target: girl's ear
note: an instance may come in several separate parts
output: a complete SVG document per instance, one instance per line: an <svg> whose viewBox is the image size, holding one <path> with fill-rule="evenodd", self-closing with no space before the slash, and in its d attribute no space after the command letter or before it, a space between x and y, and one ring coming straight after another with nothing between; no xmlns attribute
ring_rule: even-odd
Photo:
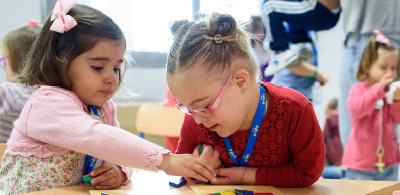
<svg viewBox="0 0 400 195"><path fill-rule="evenodd" d="M232 80L234 80L234 81L240 90L242 92L247 92L250 86L250 76L247 70L243 69L238 69L234 74Z"/></svg>

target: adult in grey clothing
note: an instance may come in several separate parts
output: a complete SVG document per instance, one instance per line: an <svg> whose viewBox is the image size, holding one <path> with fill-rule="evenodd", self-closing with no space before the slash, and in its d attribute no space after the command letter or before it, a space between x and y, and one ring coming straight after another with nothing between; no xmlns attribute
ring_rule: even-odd
<svg viewBox="0 0 400 195"><path fill-rule="evenodd" d="M398 48L400 45L400 11L400 0L386 0L382 1L372 0L341 0L345 39L342 54L342 61L340 69L340 85L341 91L339 99L339 128L343 150L346 147L350 133L350 117L347 105L347 99L350 88L356 82L356 75L361 57L361 56L370 36L372 35L371 31L374 29L379 29L384 35L395 43Z"/></svg>

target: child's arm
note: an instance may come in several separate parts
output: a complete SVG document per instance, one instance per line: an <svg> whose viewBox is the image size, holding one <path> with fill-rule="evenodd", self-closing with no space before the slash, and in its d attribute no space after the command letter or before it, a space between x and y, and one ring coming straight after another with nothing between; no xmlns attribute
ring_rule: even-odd
<svg viewBox="0 0 400 195"><path fill-rule="evenodd" d="M169 175L177 175L185 177L196 178L194 179L200 180L204 182L212 181L214 179L215 171L211 165L204 159L193 156L195 155L189 154L178 155L170 153L169 154L165 154L162 163L158 167L160 170L164 170L165 173Z"/></svg>
<svg viewBox="0 0 400 195"><path fill-rule="evenodd" d="M376 104L379 99L383 99L385 97L385 93L380 87L378 84L373 85L373 86L366 90L364 88L363 89L361 84L356 84L351 87L347 101L347 104L349 111L353 117L360 119L366 116L372 112L375 108Z"/></svg>
<svg viewBox="0 0 400 195"><path fill-rule="evenodd" d="M230 185L234 184L249 185L253 185L257 184L256 179L256 173L258 169L258 168L254 167L250 167L240 166L241 167L231 166L233 167L225 168L221 168L217 169L217 175L216 179L212 182L212 184L219 185Z"/></svg>
<svg viewBox="0 0 400 195"><path fill-rule="evenodd" d="M173 155L167 150L119 128L104 124L92 118L82 110L82 103L74 97L58 93L54 95L50 93L39 94L30 102L25 111L21 114L20 119L16 122L15 127L18 131L24 135L44 143L64 148L97 157L106 161L121 165L154 171L162 169L167 173L174 174L180 174L200 179L204 176L212 180L214 172L210 165L192 155ZM177 171L178 167L184 168ZM54 153L58 151L50 151Z"/></svg>
<svg viewBox="0 0 400 195"><path fill-rule="evenodd" d="M110 118L110 124L113 126L120 128L120 125L117 119L117 107L115 103L111 100L108 101L108 105L111 109L110 110L111 113ZM128 183L129 182L134 170L134 169L129 167L117 165L120 169L124 175L124 177L127 179L123 181L121 185L124 185Z"/></svg>

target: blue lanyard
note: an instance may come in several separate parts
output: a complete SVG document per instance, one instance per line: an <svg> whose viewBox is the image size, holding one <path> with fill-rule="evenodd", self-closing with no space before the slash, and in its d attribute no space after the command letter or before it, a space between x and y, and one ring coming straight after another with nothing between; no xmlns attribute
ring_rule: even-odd
<svg viewBox="0 0 400 195"><path fill-rule="evenodd" d="M264 88L259 83L260 93L260 97L259 102L256 113L254 118L250 135L240 162L240 166L246 166L248 163L250 159L252 151L253 151L257 136L258 136L259 129L263 118L266 105L266 101ZM232 147L229 141L229 137L223 137L223 139L229 155L232 160L236 165L237 166L239 166L237 156Z"/></svg>
<svg viewBox="0 0 400 195"><path fill-rule="evenodd" d="M94 156L87 155L86 158L86 164L85 171L85 175L89 174L93 169L97 161L97 158L93 157ZM98 114L96 106L92 105L91 104L91 108L94 115L98 116Z"/></svg>

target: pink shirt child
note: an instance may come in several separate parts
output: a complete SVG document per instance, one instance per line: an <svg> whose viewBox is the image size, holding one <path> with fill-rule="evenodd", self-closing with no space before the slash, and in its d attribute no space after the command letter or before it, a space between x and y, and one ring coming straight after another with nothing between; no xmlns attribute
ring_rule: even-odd
<svg viewBox="0 0 400 195"><path fill-rule="evenodd" d="M395 102L392 104L387 104L384 91L376 84L372 86L368 86L365 81L353 85L350 90L348 98L348 108L350 112L351 132L349 140L343 156L342 165L349 168L364 171L375 171L376 168L375 163L379 162L376 153L379 141L379 110L375 108L376 104L379 99L384 99L383 114L383 131L382 142L384 149L383 163L385 163L385 167L389 167L397 165L400 161L399 147L394 129L394 123L400 123L400 102Z"/></svg>

